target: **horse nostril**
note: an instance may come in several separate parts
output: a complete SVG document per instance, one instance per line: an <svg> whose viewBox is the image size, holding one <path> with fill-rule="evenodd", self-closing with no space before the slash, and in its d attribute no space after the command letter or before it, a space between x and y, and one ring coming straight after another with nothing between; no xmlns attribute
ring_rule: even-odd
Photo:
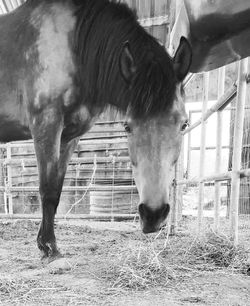
<svg viewBox="0 0 250 306"><path fill-rule="evenodd" d="M150 209L151 208L148 208L146 204L142 203L141 203L138 208L139 212L139 214L142 220L146 220L146 219L150 218L150 216L152 213Z"/></svg>
<svg viewBox="0 0 250 306"><path fill-rule="evenodd" d="M145 204L141 203L138 208L141 219L145 214Z"/></svg>
<svg viewBox="0 0 250 306"><path fill-rule="evenodd" d="M164 204L162 210L162 218L165 219L166 219L167 215L168 216L170 209L170 205L168 204Z"/></svg>

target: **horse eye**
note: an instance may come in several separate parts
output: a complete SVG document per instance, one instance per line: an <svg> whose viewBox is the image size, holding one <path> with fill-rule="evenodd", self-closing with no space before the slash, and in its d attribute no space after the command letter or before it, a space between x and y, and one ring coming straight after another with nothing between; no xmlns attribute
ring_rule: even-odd
<svg viewBox="0 0 250 306"><path fill-rule="evenodd" d="M124 128L127 133L130 133L131 132L131 128L129 126L127 122L124 123Z"/></svg>
<svg viewBox="0 0 250 306"><path fill-rule="evenodd" d="M188 120L187 119L183 125L182 124L181 131L185 131L189 126L190 125Z"/></svg>

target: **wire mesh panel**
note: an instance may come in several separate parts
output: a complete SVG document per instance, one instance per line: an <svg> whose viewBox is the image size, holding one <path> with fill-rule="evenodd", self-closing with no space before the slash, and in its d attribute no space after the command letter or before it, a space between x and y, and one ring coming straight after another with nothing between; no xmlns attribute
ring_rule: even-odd
<svg viewBox="0 0 250 306"><path fill-rule="evenodd" d="M62 193L58 210L58 214L68 215L77 214L103 214L112 216L114 214L133 214L135 213L138 200L138 196L132 174L131 166L128 155L127 142L125 132L121 123L117 122L98 123L90 132L86 134L79 143L73 155L66 174ZM40 199L38 191L38 172L33 143L30 141L1 145L0 206L0 213L11 214L33 214L40 213Z"/></svg>

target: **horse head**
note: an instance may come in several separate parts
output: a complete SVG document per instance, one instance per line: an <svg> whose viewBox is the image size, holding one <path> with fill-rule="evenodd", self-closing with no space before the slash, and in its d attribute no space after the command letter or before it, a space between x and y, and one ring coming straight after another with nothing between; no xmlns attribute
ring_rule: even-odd
<svg viewBox="0 0 250 306"><path fill-rule="evenodd" d="M142 115L140 117L140 110L136 113L132 106L136 101L131 102L131 106L127 111L126 121L124 126L128 136L128 144L135 182L138 189L140 201L139 206L139 213L143 232L148 233L158 231L164 222L170 210L169 189L173 179L173 169L179 155L182 141L182 133L187 125L187 117L184 106L182 82L188 72L191 61L191 49L189 44L185 38L182 38L174 57L168 62L169 67L162 67L167 62L161 62L154 59L157 69L152 69L153 76L148 72L151 83L145 84L149 87L143 90L154 90L152 105L142 104L141 109ZM122 74L126 80L130 84L131 98L133 98L132 92L137 90L132 86L135 86L136 78L140 77L140 70L128 45L125 45L120 64ZM160 82L166 82L162 87L169 88L169 90L160 89ZM142 109L144 107L148 108L148 112ZM168 94L172 89L174 94ZM159 82L158 84L151 85L155 82ZM168 57L167 52L164 56Z"/></svg>

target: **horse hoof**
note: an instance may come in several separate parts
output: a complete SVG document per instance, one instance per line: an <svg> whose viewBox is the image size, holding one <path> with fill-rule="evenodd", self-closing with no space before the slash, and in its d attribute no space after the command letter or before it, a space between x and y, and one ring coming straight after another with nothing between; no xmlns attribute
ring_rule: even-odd
<svg viewBox="0 0 250 306"><path fill-rule="evenodd" d="M53 254L49 254L42 251L41 259L42 263L46 265L52 262L61 258L63 258L63 254L62 256L61 253L58 251Z"/></svg>
<svg viewBox="0 0 250 306"><path fill-rule="evenodd" d="M62 274L72 269L72 265L68 259L64 258L58 258L60 259L55 259L48 264L47 266L49 273L54 274Z"/></svg>

